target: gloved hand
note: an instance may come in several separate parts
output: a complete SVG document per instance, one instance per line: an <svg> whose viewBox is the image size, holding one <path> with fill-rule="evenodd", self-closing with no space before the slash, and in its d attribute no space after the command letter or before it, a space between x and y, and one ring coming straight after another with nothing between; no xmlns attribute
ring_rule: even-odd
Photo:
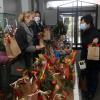
<svg viewBox="0 0 100 100"><path fill-rule="evenodd" d="M98 38L94 38L92 42L93 43L97 44L99 40Z"/></svg>

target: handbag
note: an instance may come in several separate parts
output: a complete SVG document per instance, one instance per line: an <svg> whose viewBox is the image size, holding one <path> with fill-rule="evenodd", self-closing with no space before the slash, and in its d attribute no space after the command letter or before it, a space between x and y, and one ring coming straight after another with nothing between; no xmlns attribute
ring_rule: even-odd
<svg viewBox="0 0 100 100"><path fill-rule="evenodd" d="M0 52L0 65L5 64L9 61L9 59L6 53L7 52L1 51Z"/></svg>
<svg viewBox="0 0 100 100"><path fill-rule="evenodd" d="M87 57L88 60L100 60L100 47L96 45L91 44L91 45L88 46L88 50Z"/></svg>
<svg viewBox="0 0 100 100"><path fill-rule="evenodd" d="M14 36L11 36L8 32L6 35L5 33L4 39L4 43L6 51L8 58L16 58L20 53L21 55L21 51L20 47L19 47L17 42Z"/></svg>

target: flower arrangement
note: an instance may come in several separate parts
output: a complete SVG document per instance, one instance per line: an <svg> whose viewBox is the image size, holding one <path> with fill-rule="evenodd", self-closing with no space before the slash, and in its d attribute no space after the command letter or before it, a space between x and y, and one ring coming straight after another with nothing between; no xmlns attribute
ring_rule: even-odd
<svg viewBox="0 0 100 100"><path fill-rule="evenodd" d="M74 84L74 64L75 60L76 52L75 50L65 49L61 49L61 50L57 48L58 49L53 48L49 48L49 55L47 51L45 54L39 54L39 58L36 58L36 60L33 65L29 70L17 68L17 72L18 71L22 72L23 77L15 82L16 83L11 84L11 86L15 86L17 83L19 88L21 83L21 85L23 85L28 84L30 87L30 92L26 93L23 94L25 98L26 95L27 97L31 96L30 99L27 100L32 100L34 99L32 99L35 95L36 99L35 98L34 100L67 100L68 97L69 99L70 92L72 95ZM25 77L24 79L22 78L26 76L28 77L28 81ZM25 88L27 87L23 87Z"/></svg>

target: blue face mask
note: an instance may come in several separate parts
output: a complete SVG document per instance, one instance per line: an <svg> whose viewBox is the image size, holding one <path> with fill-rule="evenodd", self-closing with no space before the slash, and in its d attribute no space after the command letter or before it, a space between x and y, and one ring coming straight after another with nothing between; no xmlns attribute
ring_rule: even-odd
<svg viewBox="0 0 100 100"><path fill-rule="evenodd" d="M80 25L80 30L84 30L83 31L88 29L90 26L89 24L83 23L81 24Z"/></svg>

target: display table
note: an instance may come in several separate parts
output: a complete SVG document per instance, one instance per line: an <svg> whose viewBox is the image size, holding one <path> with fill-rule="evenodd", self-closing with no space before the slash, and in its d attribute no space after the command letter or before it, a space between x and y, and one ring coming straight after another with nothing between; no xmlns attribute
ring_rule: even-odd
<svg viewBox="0 0 100 100"><path fill-rule="evenodd" d="M79 82L78 75L76 64L75 65L75 84L73 92L74 92L74 100L81 100L80 92L79 91L79 86L78 88L79 84L78 86Z"/></svg>

